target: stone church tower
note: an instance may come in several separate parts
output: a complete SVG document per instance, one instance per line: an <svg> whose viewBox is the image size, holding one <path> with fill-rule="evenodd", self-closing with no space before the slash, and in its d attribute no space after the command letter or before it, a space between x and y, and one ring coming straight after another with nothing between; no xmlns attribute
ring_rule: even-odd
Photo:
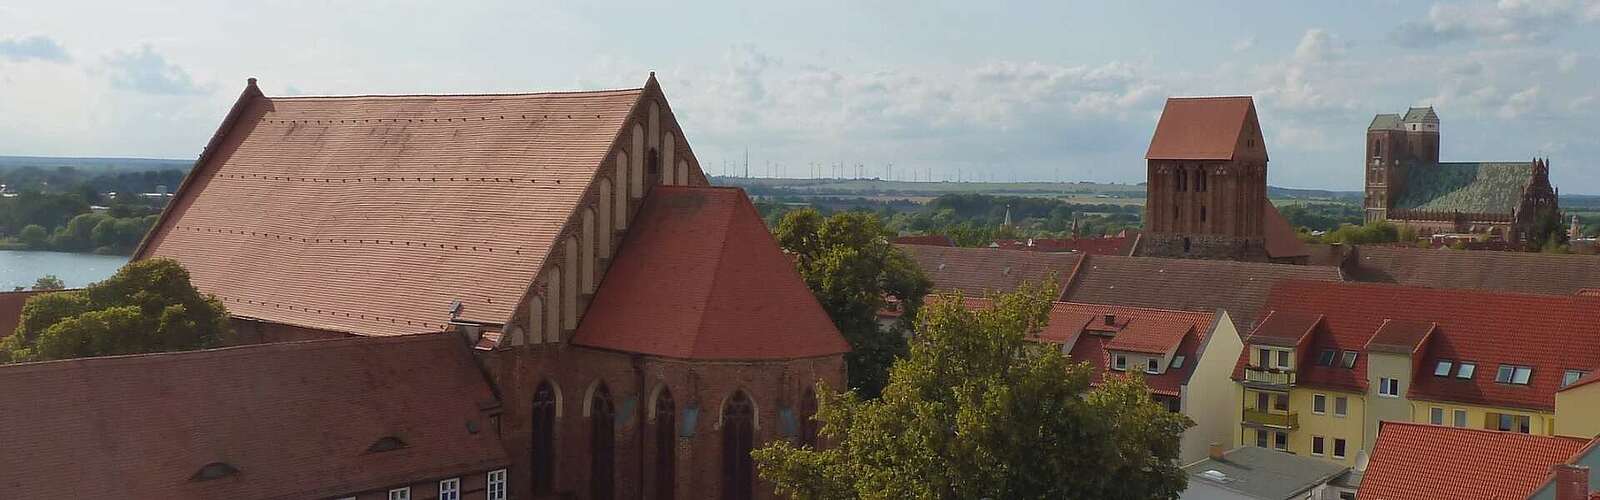
<svg viewBox="0 0 1600 500"><path fill-rule="evenodd" d="M1268 157L1252 98L1240 97L1171 98L1167 101L1147 153L1148 178L1144 236L1137 254L1149 256L1229 259L1263 261L1269 260L1265 240L1267 211L1272 210L1266 200L1266 177Z"/></svg>
<svg viewBox="0 0 1600 500"><path fill-rule="evenodd" d="M1405 115L1391 114L1377 115L1368 130L1365 209L1367 223L1385 220L1393 199L1400 197L1403 193L1407 170L1414 165L1438 164L1440 155L1440 120L1432 107L1409 108Z"/></svg>

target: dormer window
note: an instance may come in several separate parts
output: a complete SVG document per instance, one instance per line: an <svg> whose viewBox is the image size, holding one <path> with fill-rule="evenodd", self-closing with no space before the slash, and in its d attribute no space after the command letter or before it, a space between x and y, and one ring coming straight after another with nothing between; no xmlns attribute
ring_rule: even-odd
<svg viewBox="0 0 1600 500"><path fill-rule="evenodd" d="M1437 364L1434 373L1435 376L1444 377L1449 377L1453 363L1449 360L1440 360Z"/></svg>
<svg viewBox="0 0 1600 500"><path fill-rule="evenodd" d="M1320 352L1318 360L1318 365L1323 366L1332 367L1337 356L1336 350L1326 349Z"/></svg>
<svg viewBox="0 0 1600 500"><path fill-rule="evenodd" d="M1586 371L1576 370L1567 370L1563 373L1563 377L1561 385L1563 388L1571 385L1581 379L1586 375Z"/></svg>
<svg viewBox="0 0 1600 500"><path fill-rule="evenodd" d="M1127 360L1126 355L1118 354L1114 356L1115 359L1113 369L1118 371L1122 371L1126 370L1127 366Z"/></svg>
<svg viewBox="0 0 1600 500"><path fill-rule="evenodd" d="M1148 358L1147 361L1146 373L1153 374L1157 374L1160 372L1159 365L1159 359L1155 358Z"/></svg>

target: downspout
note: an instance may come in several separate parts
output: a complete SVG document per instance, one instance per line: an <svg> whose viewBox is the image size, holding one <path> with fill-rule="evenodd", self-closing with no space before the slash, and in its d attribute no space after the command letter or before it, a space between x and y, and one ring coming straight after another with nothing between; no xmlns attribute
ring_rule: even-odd
<svg viewBox="0 0 1600 500"><path fill-rule="evenodd" d="M646 399L649 395L647 390L643 364L643 356L639 354L632 354L631 363L635 373L639 394L639 402L635 405L636 417L636 438L638 451L636 455L637 469L638 498L642 500L646 497L643 486L645 482L645 435Z"/></svg>

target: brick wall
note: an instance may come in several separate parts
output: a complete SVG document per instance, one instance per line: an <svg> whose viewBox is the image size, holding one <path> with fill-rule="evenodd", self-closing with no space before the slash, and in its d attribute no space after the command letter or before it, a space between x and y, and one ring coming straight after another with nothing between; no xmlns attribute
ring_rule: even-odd
<svg viewBox="0 0 1600 500"><path fill-rule="evenodd" d="M800 396L819 379L834 388L843 387L844 367L841 356L781 361L729 362L689 361L630 355L559 344L518 347L480 354L488 375L502 396L504 410L498 425L513 463L510 480L515 498L590 498L590 421L585 415L586 400L597 382L603 382L609 390L617 415L614 425L615 460L614 497L637 498L642 487L647 498L657 498L654 434L656 430L650 402L663 386L672 391L679 427L689 419L687 409L696 408L696 421L687 436L678 433L676 457L676 499L717 497L721 494L722 440L720 421L722 404L738 389L747 392L756 409L756 443L784 438L780 413L795 414ZM532 399L538 385L548 379L560 391L555 441L557 451L553 495L535 496L532 481ZM755 498L773 498L771 486L756 481Z"/></svg>

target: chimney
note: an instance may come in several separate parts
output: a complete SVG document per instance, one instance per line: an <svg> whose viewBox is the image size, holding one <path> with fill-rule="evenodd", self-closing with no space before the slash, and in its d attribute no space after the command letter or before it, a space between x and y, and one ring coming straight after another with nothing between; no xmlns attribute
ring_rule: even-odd
<svg viewBox="0 0 1600 500"><path fill-rule="evenodd" d="M1214 442L1210 442L1208 448L1209 458L1215 461L1223 461L1225 451L1220 443Z"/></svg>
<svg viewBox="0 0 1600 500"><path fill-rule="evenodd" d="M1589 476L1589 467L1580 465L1562 464L1557 464L1552 467L1553 471L1555 487L1555 500L1588 500L1589 496L1588 486Z"/></svg>
<svg viewBox="0 0 1600 500"><path fill-rule="evenodd" d="M1115 314L1108 313L1103 315L1104 325L1109 326L1115 326Z"/></svg>

